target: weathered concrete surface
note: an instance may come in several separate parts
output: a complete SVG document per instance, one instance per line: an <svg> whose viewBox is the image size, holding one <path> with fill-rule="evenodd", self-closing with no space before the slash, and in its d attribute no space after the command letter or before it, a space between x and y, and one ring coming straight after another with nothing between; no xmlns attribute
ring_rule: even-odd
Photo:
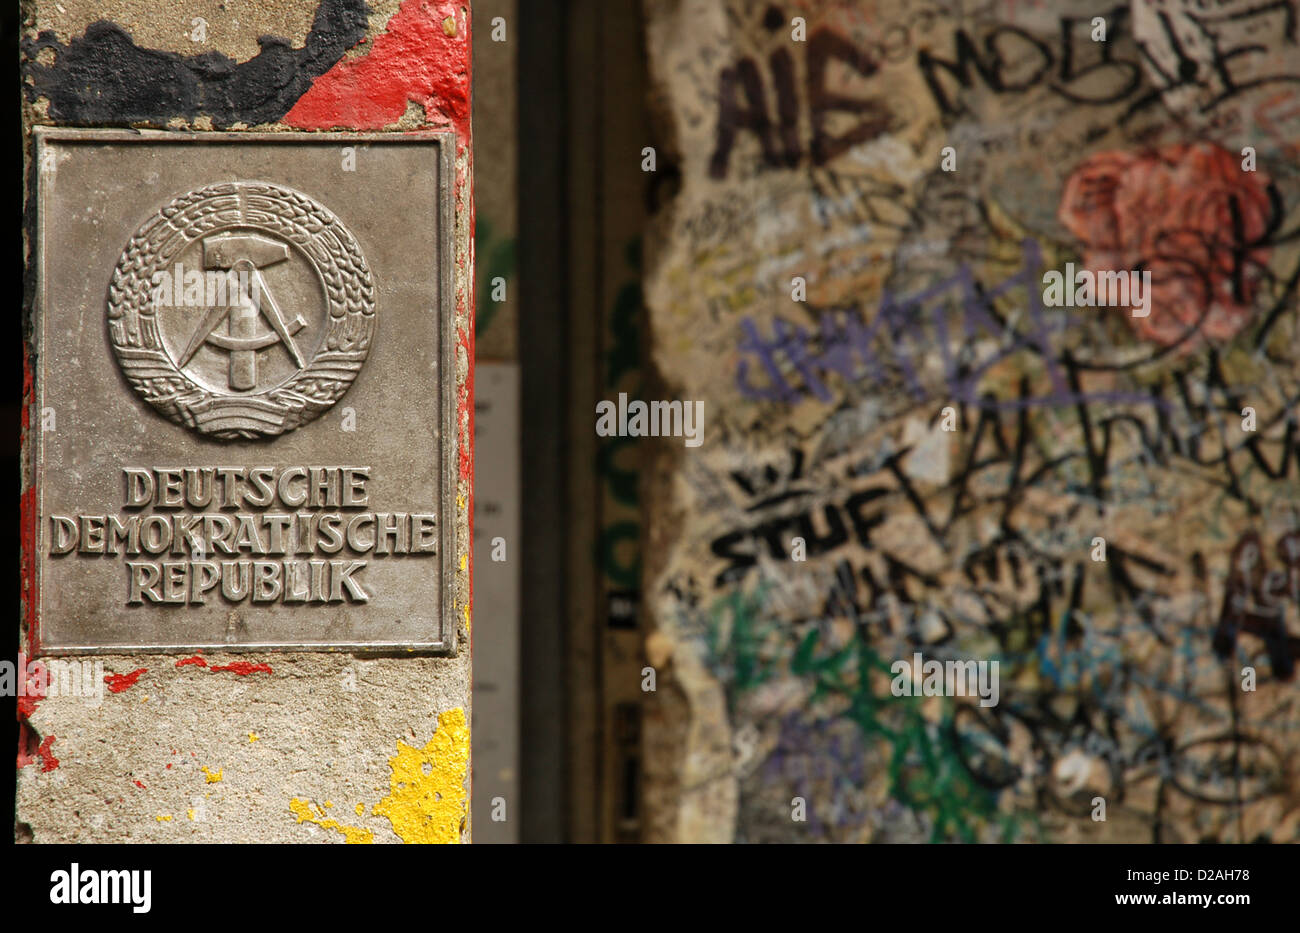
<svg viewBox="0 0 1300 933"><path fill-rule="evenodd" d="M705 401L704 446L663 442L647 494L645 598L653 628L646 657L660 672L646 728L648 838L655 841L871 840L1244 841L1300 839L1300 724L1295 711L1300 617L1297 303L1300 107L1295 5L1188 4L817 2L645 0L654 105L661 116L660 165L680 170L680 187L648 237L646 291L654 361L670 397ZM1041 273L1073 267L1153 272L1149 316L1118 307L1043 308ZM917 652L928 659L1000 662L1000 701L986 709L967 696L894 696L892 664Z"/></svg>
<svg viewBox="0 0 1300 933"><path fill-rule="evenodd" d="M473 218L470 131L469 11L466 4L443 2L378 3L369 17L360 0L241 6L238 23L216 3L96 4L40 0L25 7L26 128L38 122L71 124L93 117L96 125L242 129L260 123L273 130L452 128L458 133L455 193L455 272L457 364L457 622L461 652L453 659L402 657L360 658L312 654L212 656L177 667L177 656L105 657L106 690L99 706L74 698L21 698L22 746L19 750L17 839L29 841L468 841L470 673L470 518L472 507ZM138 87L123 88L95 54L68 62L62 52L97 19L116 24L135 47L171 53L165 74L131 74ZM249 63L265 33L285 38L273 73L242 72L236 94L220 71ZM206 52L218 52L230 62L194 61L195 49L183 32L197 15L208 20ZM25 478L24 521L34 518L29 473ZM77 81L97 92L94 107L82 106ZM20 645L33 648L29 616L25 613ZM191 84L180 98L171 78L179 73ZM60 117L50 95L64 101L73 117ZM40 425L28 402L23 430Z"/></svg>
<svg viewBox="0 0 1300 933"><path fill-rule="evenodd" d="M344 841L342 830L324 829L315 822L326 818L373 835L375 842L400 842L389 820L375 812L383 802L420 805L421 787L390 791L390 780L400 767L399 742L421 750L438 731L438 714L464 707L463 665L425 658L369 660L344 656L210 654L204 667L175 656L104 657L105 676L147 670L118 694L106 689L98 706L78 696L44 699L28 723L37 736L56 736L49 750L59 765L45 772L42 759L20 770L18 809L26 833L37 842ZM465 762L439 755L418 756L430 762L429 786L451 800L464 793ZM446 821L417 833L402 825L410 841L449 841ZM293 810L295 800L309 804L310 821L300 824ZM213 669L233 664L264 668L246 673ZM451 839L459 838L459 818L451 823Z"/></svg>

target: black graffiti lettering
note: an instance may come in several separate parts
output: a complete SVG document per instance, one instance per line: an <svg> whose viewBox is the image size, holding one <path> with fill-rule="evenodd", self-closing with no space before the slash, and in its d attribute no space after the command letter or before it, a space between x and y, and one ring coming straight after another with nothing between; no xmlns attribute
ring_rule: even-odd
<svg viewBox="0 0 1300 933"><path fill-rule="evenodd" d="M917 63L935 101L946 115L960 114L965 108L946 92L937 72L943 70L965 90L974 87L974 79L971 73L972 66L987 86L996 90L999 86L998 67L995 56L982 60L974 40L964 29L958 29L954 35L955 60L940 59L924 47L917 52Z"/></svg>
<svg viewBox="0 0 1300 933"><path fill-rule="evenodd" d="M1139 88L1142 80L1142 70L1136 62L1114 60L1113 53L1128 17L1128 6L1121 5L1113 7L1105 13L1108 35L1107 42L1093 42L1089 36L1091 17L1072 17L1064 16L1060 18L1061 50L1058 74L1060 81L1051 85L1054 91L1070 102L1082 104L1110 104L1123 100ZM1097 60L1082 67L1076 67L1076 26L1083 26L1080 44L1085 50L1096 51ZM1097 79L1106 74L1115 74L1116 81L1104 83ZM1090 93L1082 92L1085 85L1096 88Z"/></svg>
<svg viewBox="0 0 1300 933"><path fill-rule="evenodd" d="M719 77L719 111L715 147L710 160L710 175L715 178L725 177L731 152L739 132L744 129L758 137L765 163L771 166L780 165L779 155L773 140L765 93L757 66L752 59L746 58L730 68L723 69ZM742 92L745 98L743 104L739 98Z"/></svg>
<svg viewBox="0 0 1300 933"><path fill-rule="evenodd" d="M1051 69L1055 62L1055 57L1049 45L1035 38L1025 30L1011 25L1000 25L986 38L986 48L994 55L993 64L997 77L997 89L1004 92L1022 92L1038 84ZM1017 43L1002 42L1007 38L1019 40L1019 52L1027 53L1022 60L1010 55ZM1018 80L1009 80L1008 72L1013 69L1026 72ZM1025 68L1024 63L1033 61L1034 54L1038 59L1037 65Z"/></svg>
<svg viewBox="0 0 1300 933"><path fill-rule="evenodd" d="M712 541L710 547L711 552L717 556L727 559L731 563L715 578L715 585L720 586L741 579L757 562L757 558L752 549L752 542L748 533L742 530L737 530L726 534ZM751 547L750 551L737 550L735 546L749 541Z"/></svg>
<svg viewBox="0 0 1300 933"><path fill-rule="evenodd" d="M800 514L796 519L797 532L806 542L808 556L819 556L848 542L848 532L839 509L832 505L825 505L822 511L829 531L823 536L816 533L811 513Z"/></svg>
<svg viewBox="0 0 1300 933"><path fill-rule="evenodd" d="M1282 571L1269 571L1261 536L1253 530L1241 535L1230 554L1227 579L1218 621L1212 640L1212 648L1220 657L1230 658L1240 634L1248 633L1264 641L1274 676L1281 680L1290 680L1295 676L1296 661L1300 656L1300 637L1289 635L1286 625L1286 599L1295 600L1300 606L1300 534L1294 532L1281 536L1277 542L1276 553L1286 569Z"/></svg>
<svg viewBox="0 0 1300 933"><path fill-rule="evenodd" d="M885 516L882 511L869 515L864 515L862 510L869 503L888 494L887 489L877 487L856 493L847 500L844 507L853 525L856 537L863 546L870 546L871 536L871 531L884 522Z"/></svg>
<svg viewBox="0 0 1300 933"><path fill-rule="evenodd" d="M1182 15L1201 36L1188 36L1168 10L1154 10L1159 36L1131 42L1140 59L1123 58L1120 51L1128 46L1130 14L1127 5L1114 5L1103 13L1108 29L1107 42L1090 41L1091 16L1060 16L1057 41L1049 44L1017 26L1000 23L978 37L960 26L952 34L952 53L945 58L925 47L916 52L916 65L942 115L954 117L970 109L962 93L982 87L995 95L1023 93L1045 84L1043 79L1054 69L1054 77L1044 85L1055 95L1074 104L1095 105L1130 103L1118 120L1122 123L1174 90L1195 85L1204 92L1200 110L1207 112L1243 92L1270 83L1300 83L1300 75L1290 72L1249 75L1250 65L1278 51L1274 43L1296 44L1296 12L1292 0L1276 0L1217 16L1186 11ZM1240 38L1230 31L1251 32L1240 24L1279 15L1278 29L1255 28L1253 35L1268 38L1270 43ZM1208 52L1204 70L1186 48L1189 41ZM1163 64L1171 54L1175 62L1172 69Z"/></svg>
<svg viewBox="0 0 1300 933"><path fill-rule="evenodd" d="M715 586L741 581L758 562L759 542L765 545L769 556L776 560L789 560L791 531L805 539L807 557L823 556L851 542L847 529L851 525L857 542L865 547L870 545L870 532L885 520L884 513L862 514L867 504L888 494L891 490L877 486L852 494L841 504L828 503L819 507L828 531L819 533L813 517L814 507L806 508L795 514L773 518L747 528L733 530L714 539L709 546L712 554L727 560L729 564L715 577Z"/></svg>
<svg viewBox="0 0 1300 933"><path fill-rule="evenodd" d="M808 38L808 95L813 133L812 148L813 164L821 165L860 142L873 138L885 130L889 122L889 112L881 100L874 98L856 98L831 92L825 84L830 63L839 61L849 65L864 76L872 76L878 69L878 65L870 56L836 33L821 28ZM864 118L854 127L839 137L832 136L826 128L826 117L834 111L861 114Z"/></svg>
<svg viewBox="0 0 1300 933"><path fill-rule="evenodd" d="M742 132L753 134L759 142L762 166L769 168L794 167L808 154L813 165L822 165L853 146L885 132L890 122L890 112L882 98L850 96L832 91L827 80L832 63L843 63L864 77L874 77L880 67L873 57L839 34L824 28L815 30L807 40L805 93L811 137L806 144L800 138L800 101L796 85L796 61L788 47L776 48L767 59L776 98L776 111L773 117L759 66L754 57L745 57L720 71L718 79L718 113L714 146L709 163L709 176L719 179L727 176L732 152ZM836 137L828 129L829 118L836 113L856 114L861 119L852 127Z"/></svg>
<svg viewBox="0 0 1300 933"><path fill-rule="evenodd" d="M1296 16L1291 0L1277 0L1254 7L1216 16L1202 16L1189 11L1186 17L1196 24L1209 44L1212 53L1211 64L1222 85L1223 89L1217 97L1206 105L1204 109L1209 109L1219 102L1251 88L1274 82L1300 82L1300 75L1274 74L1239 83L1228 63L1234 59L1254 53L1269 53L1269 46L1261 44L1247 44L1225 49L1220 45L1222 32L1212 27L1238 23L1260 16L1282 13L1284 25L1282 35L1292 45L1296 45Z"/></svg>
<svg viewBox="0 0 1300 933"><path fill-rule="evenodd" d="M788 49L780 48L773 53L770 60L777 97L777 108L778 122L783 150L783 164L787 167L792 167L798 163L802 150L798 135L799 106L795 84L795 69L793 57Z"/></svg>

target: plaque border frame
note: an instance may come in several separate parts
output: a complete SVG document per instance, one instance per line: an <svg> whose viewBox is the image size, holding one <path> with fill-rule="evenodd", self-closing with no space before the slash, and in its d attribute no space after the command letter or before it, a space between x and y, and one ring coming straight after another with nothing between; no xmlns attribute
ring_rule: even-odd
<svg viewBox="0 0 1300 933"><path fill-rule="evenodd" d="M32 394L26 459L32 470L27 490L35 489L31 518L30 590L27 616L31 621L31 653L33 657L139 654L186 654L200 650L216 652L343 652L372 655L435 655L453 657L458 654L456 614L457 462L458 457L454 273L455 261L455 154L458 134L451 130L422 130L406 132L203 132L38 125L31 128L32 143L26 219L35 216L30 271L36 278L32 293L32 341L37 363L31 370ZM44 617L41 602L46 536L44 437L39 418L45 407L46 288L46 218L41 167L48 146L80 143L179 145L279 144L283 145L420 144L437 146L438 181L437 190L438 212L435 264L439 290L434 327L438 342L438 477L440 605L436 640L412 642L179 642L164 644L50 644L45 641Z"/></svg>

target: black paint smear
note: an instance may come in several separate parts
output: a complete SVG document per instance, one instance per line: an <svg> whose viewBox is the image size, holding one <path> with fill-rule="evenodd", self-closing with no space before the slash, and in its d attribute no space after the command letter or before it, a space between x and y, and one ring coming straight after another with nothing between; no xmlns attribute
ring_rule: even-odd
<svg viewBox="0 0 1300 933"><path fill-rule="evenodd" d="M25 85L29 101L44 97L50 101L49 114L56 122L79 124L164 123L175 117L209 116L217 128L237 123L258 124L276 121L286 114L319 76L325 73L364 37L369 13L364 0L322 0L302 49L294 49L287 40L273 36L259 36L260 53L241 64L214 50L190 58L171 52L138 48L127 32L113 22L102 20L88 26L84 36L61 45L52 31L44 31L35 39L23 39ZM49 66L36 61L36 54L44 49L54 50L56 60Z"/></svg>

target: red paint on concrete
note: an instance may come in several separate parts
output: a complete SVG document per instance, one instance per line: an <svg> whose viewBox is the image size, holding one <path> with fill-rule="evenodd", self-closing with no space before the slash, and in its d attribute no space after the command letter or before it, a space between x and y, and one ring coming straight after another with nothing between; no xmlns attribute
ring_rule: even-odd
<svg viewBox="0 0 1300 933"><path fill-rule="evenodd" d="M143 783L136 779L133 783L141 789L147 789Z"/></svg>
<svg viewBox="0 0 1300 933"><path fill-rule="evenodd" d="M20 500L20 552L21 597L23 602L23 617L27 630L27 655L32 658L38 653L39 637L36 625L38 596L35 583L36 497L36 488L34 484L22 493Z"/></svg>
<svg viewBox="0 0 1300 933"><path fill-rule="evenodd" d="M19 524L20 596L22 603L22 621L26 628L27 656L32 657L38 652L39 642L36 628L37 606L37 593L35 585L36 489L33 484L20 495ZM36 734L27 721L36 709L40 698L30 692L17 698L17 717L19 724L17 768L27 767L39 756L43 759L43 772L58 767L58 760L50 752L50 747L55 739L53 735L47 737L36 750L35 755L28 754L28 749L34 744ZM20 436L24 451L29 443L31 411L34 403L34 379L29 346L24 342L23 353L23 383L20 419ZM16 671L17 676L26 678L26 671Z"/></svg>
<svg viewBox="0 0 1300 933"><path fill-rule="evenodd" d="M135 686L140 676L147 672L147 668L139 668L127 674L110 674L103 676L110 692L117 694Z"/></svg>
<svg viewBox="0 0 1300 933"><path fill-rule="evenodd" d="M283 119L284 124L303 129L334 129L377 130L399 122L410 100L423 106L428 126L446 125L457 131L459 148L468 146L470 121L470 75L469 16L462 3L443 0L405 0L389 21L384 33L376 37L366 55L341 61L316 80ZM455 35L448 36L443 24L449 17L455 25Z"/></svg>
<svg viewBox="0 0 1300 933"><path fill-rule="evenodd" d="M48 772L58 768L60 763L58 758L54 756L51 750L52 746L56 739L55 735L47 735L37 750L37 756L41 758L42 762L41 772Z"/></svg>
<svg viewBox="0 0 1300 933"><path fill-rule="evenodd" d="M253 673L273 673L272 669L268 664L238 661L225 665L214 665L210 666L204 658L197 654L193 656L181 659L175 662L175 668L190 666L206 668L214 672L228 672L241 676L246 676Z"/></svg>
<svg viewBox="0 0 1300 933"><path fill-rule="evenodd" d="M256 672L273 673L272 669L269 665L262 663L253 663L241 661L237 661L227 665L214 665L209 668L213 672L222 671L230 672L240 676L246 676Z"/></svg>
<svg viewBox="0 0 1300 933"><path fill-rule="evenodd" d="M27 750L35 745L35 733L20 714L19 719L19 736L17 760L17 767L22 768L31 764L35 759L35 754L28 754Z"/></svg>
<svg viewBox="0 0 1300 933"><path fill-rule="evenodd" d="M34 380L33 373L30 363L30 356L28 347L24 344L23 353L23 362L24 366L22 395L24 404L20 414L20 424L22 432L26 432L30 426L30 403L32 399L34 390Z"/></svg>
<svg viewBox="0 0 1300 933"><path fill-rule="evenodd" d="M36 740L36 734L27 723L20 723L19 750L17 760L17 767L21 769L38 761L43 761L42 771L48 771L58 766L58 759L53 757L50 753L50 747L55 739L54 735L50 736L44 741L38 744ZM29 748L33 750L28 754Z"/></svg>

